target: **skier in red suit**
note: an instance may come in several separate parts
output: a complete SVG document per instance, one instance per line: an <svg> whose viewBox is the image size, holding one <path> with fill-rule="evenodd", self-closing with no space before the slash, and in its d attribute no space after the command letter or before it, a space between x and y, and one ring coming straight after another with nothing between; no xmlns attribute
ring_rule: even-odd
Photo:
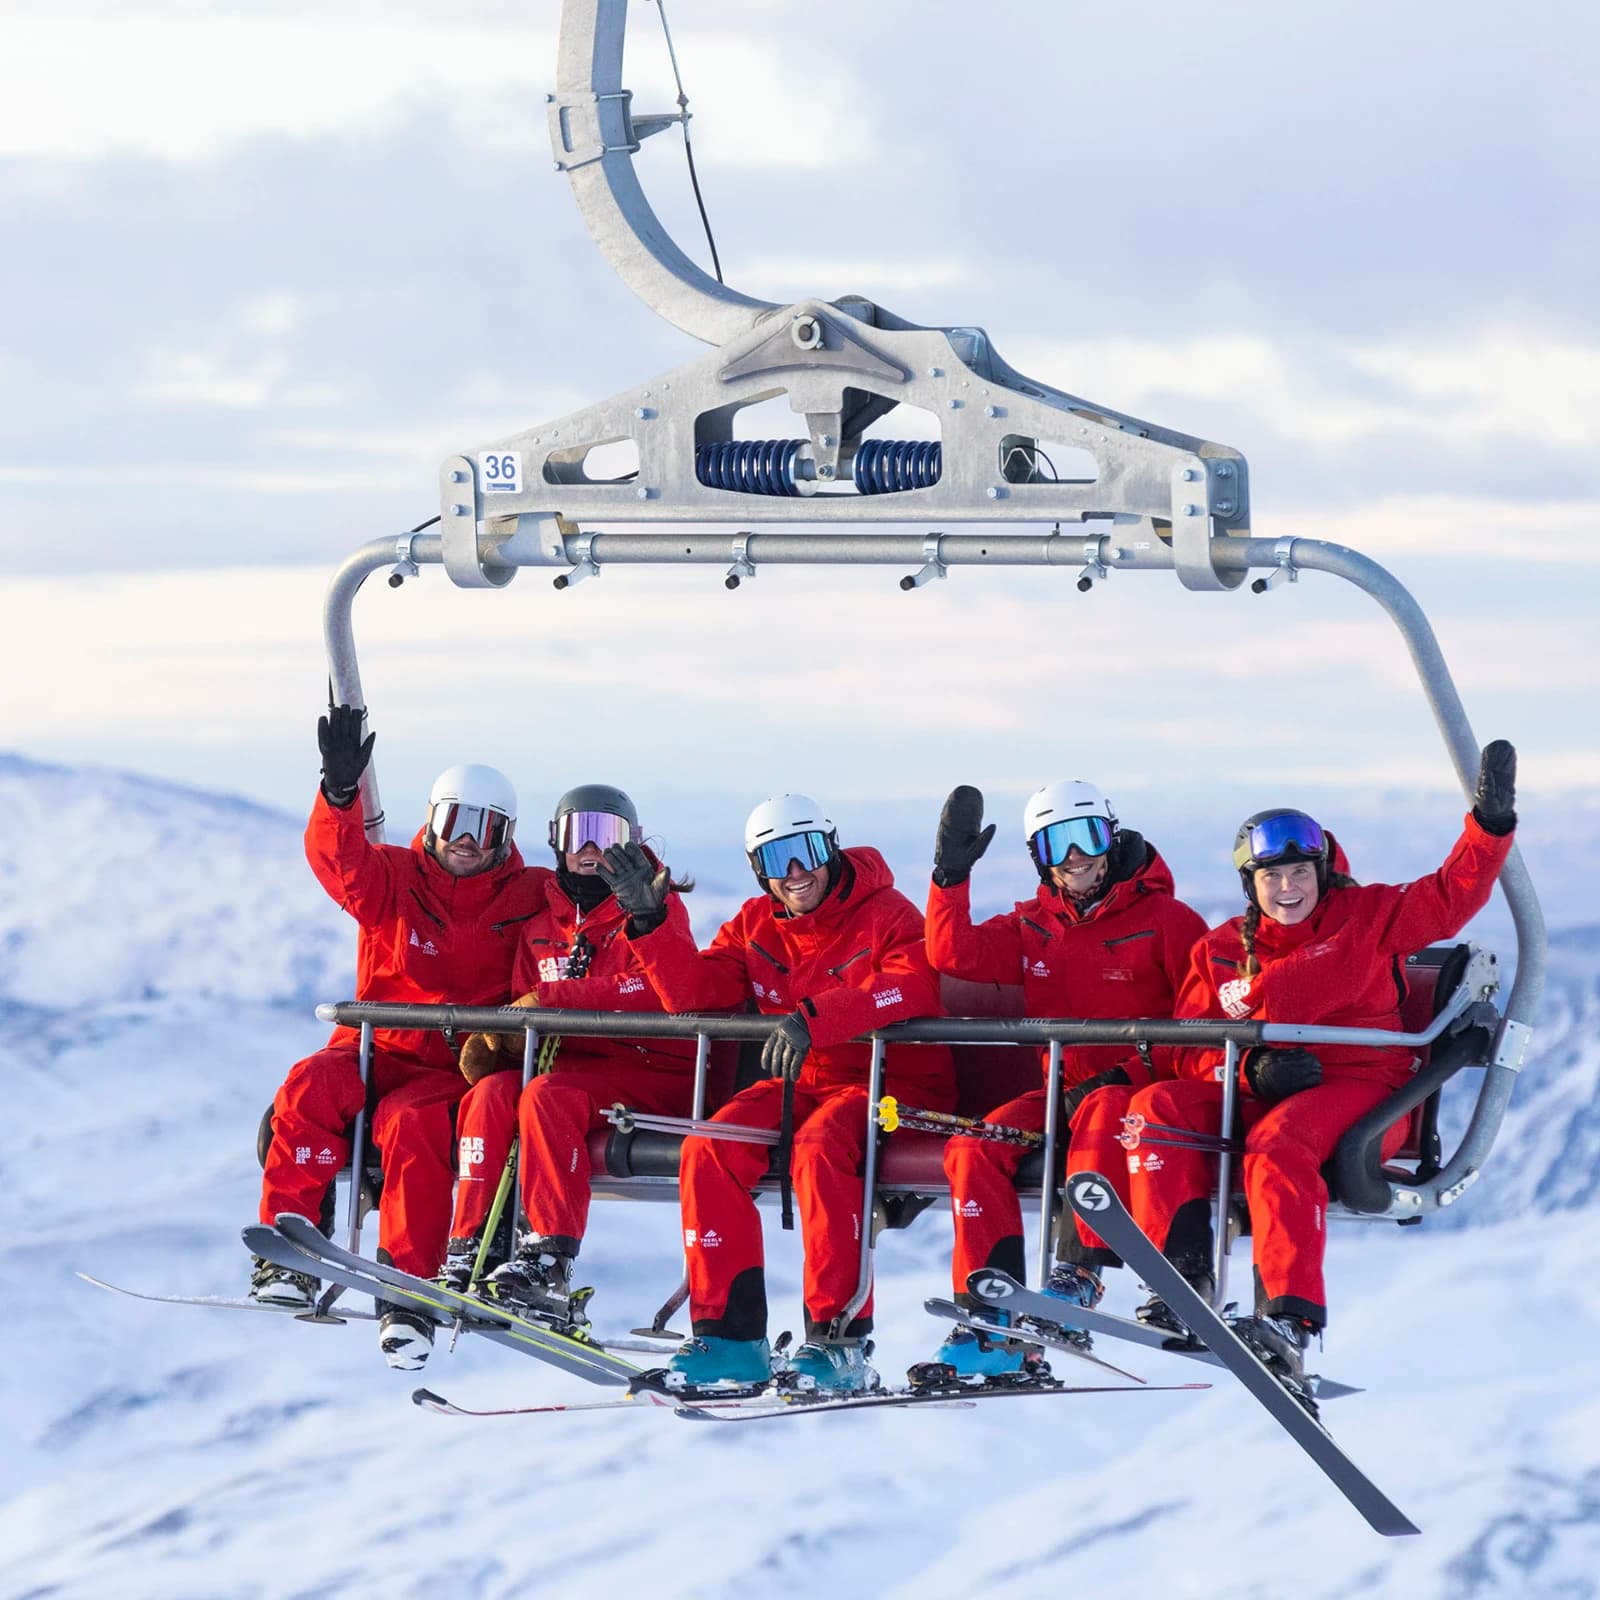
<svg viewBox="0 0 1600 1600"><path fill-rule="evenodd" d="M1225 1018L1399 1031L1405 956L1456 933L1486 902L1513 842L1516 751L1503 740L1483 750L1473 808L1453 849L1438 871L1405 885L1358 885L1334 867L1334 841L1312 818L1290 809L1256 813L1237 830L1234 857L1250 907L1245 914L1211 931L1198 945L1176 1010L1179 1018ZM1236 1331L1304 1402L1302 1352L1326 1321L1323 1263L1327 1189L1320 1171L1346 1130L1410 1077L1414 1060L1404 1048L1354 1045L1252 1048L1241 1061L1242 1179L1251 1217L1257 1285L1255 1315L1237 1321ZM1201 1293L1212 1292L1210 1199L1214 1178L1209 1156L1168 1145L1128 1153L1134 1216ZM1221 1051L1193 1049L1179 1053L1179 1079L1143 1090L1132 1100L1132 1111L1164 1127L1219 1133ZM1157 1300L1140 1309L1143 1320L1178 1328L1172 1313ZM1384 1148L1397 1149L1405 1127L1397 1123Z"/></svg>
<svg viewBox="0 0 1600 1600"><path fill-rule="evenodd" d="M762 890L722 927L705 953L664 921L665 877L632 845L607 852L608 877L630 916L629 937L662 1001L674 1012L727 1009L755 999L763 1013L785 1018L764 1045L762 1062L770 1077L737 1095L717 1112L716 1121L778 1130L787 1079L793 1084L792 1183L805 1245L806 1340L792 1358L794 1371L822 1387L850 1392L878 1385L861 1345L871 1326L871 1299L839 1325L859 1282L862 1166L868 1129L867 1082L870 1048L858 1036L900 1021L940 1014L936 979L927 962L921 914L894 886L884 858L871 848L840 849L835 826L814 800L783 794L759 805L746 823L746 852ZM680 1182L694 1334L669 1363L686 1386L764 1384L769 1374L761 1225L751 1192L769 1166L769 1145L692 1136L682 1146ZM886 1057L886 1091L927 1107L947 1110L954 1101L952 1063L946 1046L890 1045Z"/></svg>
<svg viewBox="0 0 1600 1600"><path fill-rule="evenodd" d="M1169 1017L1194 943L1205 931L1204 919L1174 896L1172 875L1159 854L1140 834L1120 827L1110 801L1096 785L1074 779L1049 785L1032 796L1025 807L1023 835L1041 883L1039 895L975 927L971 921L969 876L993 837L996 825L983 826L983 795L968 785L953 790L940 818L927 911L927 948L934 968L964 980L1022 985L1026 1015L1050 1017ZM952 1268L957 1301L967 1303L968 1274L988 1265L1025 1277L1022 1216L1012 1180L1026 1152L1020 1146L957 1136L944 1149L955 1234ZM1065 1127L1094 1089L1113 1084L1124 1101L1156 1076L1169 1075L1168 1053L1113 1046L1069 1046L1062 1051ZM1043 1291L1067 1303L1093 1307L1104 1293L1097 1268L1119 1261L1096 1237L1063 1222L1058 1261ZM933 1358L964 1374L989 1376L1022 1368L1026 1349L956 1327ZM1114 1173L1121 1168L1120 1121L1099 1121L1084 1135L1072 1119L1071 1166ZM1041 1086L986 1113L990 1121L1036 1131L1045 1127L1047 1090Z"/></svg>
<svg viewBox="0 0 1600 1600"><path fill-rule="evenodd" d="M586 1228L590 1201L589 1132L605 1125L602 1109L618 1103L655 1114L686 1115L692 1106L694 1041L560 1036L559 1009L661 1012L663 1006L623 933L627 917L599 872L605 848L640 838L638 812L625 792L595 783L570 790L557 804L549 835L558 865L543 908L521 925L514 975L515 1004L549 1009L540 1020L551 1055L545 1070L522 1086L523 1034L474 1035L462 1049L461 1071L471 1084L458 1116L459 1167L455 1214L443 1282L461 1291L472 1285L486 1224L515 1134L520 1140L520 1195L528 1229L511 1261L495 1256L492 1238L484 1259L488 1294L512 1309L566 1323L572 1321L571 1270ZM674 937L692 938L680 894L689 884L669 884L665 920ZM645 850L653 872L660 864Z"/></svg>
<svg viewBox="0 0 1600 1600"><path fill-rule="evenodd" d="M510 783L493 768L469 765L450 768L433 784L427 821L407 849L368 841L357 791L373 745L361 709L340 705L318 723L324 777L305 833L308 859L319 883L359 924L357 998L376 1002L506 1004L520 923L543 906L550 872L525 867L513 841L517 802ZM451 1208L453 1111L466 1089L451 1043L435 1031L375 1029L371 1066L372 1134L386 1175L379 1210L380 1249L398 1268L423 1277L435 1273L444 1254ZM287 1211L317 1219L335 1176L351 1155L346 1132L368 1093L359 1080L359 1031L340 1026L323 1049L293 1066L275 1099L259 1212L263 1222ZM381 1307L380 1337L390 1364L408 1371L421 1365L432 1342L432 1323L405 1308ZM251 1296L279 1305L308 1304L318 1290L314 1278L256 1259Z"/></svg>

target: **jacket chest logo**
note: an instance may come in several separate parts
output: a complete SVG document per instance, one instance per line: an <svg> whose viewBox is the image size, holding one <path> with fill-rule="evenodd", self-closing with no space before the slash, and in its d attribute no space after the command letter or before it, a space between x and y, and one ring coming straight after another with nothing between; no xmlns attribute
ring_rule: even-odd
<svg viewBox="0 0 1600 1600"><path fill-rule="evenodd" d="M758 999L762 999L777 1007L783 1007L785 1003L780 994L775 988L766 987L758 980L752 980L752 987Z"/></svg>
<svg viewBox="0 0 1600 1600"><path fill-rule="evenodd" d="M1047 978L1051 975L1048 967L1041 958L1033 960L1031 964L1025 955L1022 962L1025 975L1041 978Z"/></svg>
<svg viewBox="0 0 1600 1600"><path fill-rule="evenodd" d="M431 956L438 956L440 952L431 939L421 939L413 927L410 931L408 943L410 947L418 950L420 954Z"/></svg>
<svg viewBox="0 0 1600 1600"><path fill-rule="evenodd" d="M1227 1016L1235 1020L1246 1018L1252 1013L1253 1006L1249 997L1252 986L1252 980L1237 977L1222 984L1218 991L1219 1002Z"/></svg>

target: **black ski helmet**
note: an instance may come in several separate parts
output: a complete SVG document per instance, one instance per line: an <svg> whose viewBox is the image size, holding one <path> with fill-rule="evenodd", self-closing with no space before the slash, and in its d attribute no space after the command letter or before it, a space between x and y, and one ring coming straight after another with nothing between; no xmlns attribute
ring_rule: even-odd
<svg viewBox="0 0 1600 1600"><path fill-rule="evenodd" d="M1331 849L1329 837L1318 822L1308 814L1295 808L1272 808L1253 814L1239 826L1234 840L1233 859L1249 904L1257 905L1253 874L1259 867L1286 862L1311 862L1315 864L1319 898L1326 891L1330 869Z"/></svg>
<svg viewBox="0 0 1600 1600"><path fill-rule="evenodd" d="M606 784L583 784L570 789L559 798L549 825L549 842L560 862L563 851L558 843L559 827L562 818L576 812L605 813L623 819L628 826L628 839L637 840L641 834L637 809L630 797L622 790Z"/></svg>

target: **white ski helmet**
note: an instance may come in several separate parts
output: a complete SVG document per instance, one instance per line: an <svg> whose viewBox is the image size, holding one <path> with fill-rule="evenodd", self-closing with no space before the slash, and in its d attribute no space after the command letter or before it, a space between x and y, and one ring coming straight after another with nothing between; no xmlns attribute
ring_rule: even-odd
<svg viewBox="0 0 1600 1600"><path fill-rule="evenodd" d="M517 816L517 799L512 783L499 771L486 765L468 763L450 767L439 775L430 791L425 843L431 851L441 837L447 842L466 832L476 838L482 848L493 849L501 855L508 851Z"/></svg>
<svg viewBox="0 0 1600 1600"><path fill-rule="evenodd" d="M1042 879L1046 879L1050 868L1065 861L1068 848L1075 845L1089 855L1105 854L1119 829L1116 814L1104 791L1088 781L1074 779L1055 782L1038 790L1026 803L1024 815L1024 837Z"/></svg>
<svg viewBox="0 0 1600 1600"><path fill-rule="evenodd" d="M766 799L750 813L745 826L745 846L750 865L759 881L785 877L790 860L798 859L811 871L832 861L838 854L837 827L817 801L805 795L783 794Z"/></svg>

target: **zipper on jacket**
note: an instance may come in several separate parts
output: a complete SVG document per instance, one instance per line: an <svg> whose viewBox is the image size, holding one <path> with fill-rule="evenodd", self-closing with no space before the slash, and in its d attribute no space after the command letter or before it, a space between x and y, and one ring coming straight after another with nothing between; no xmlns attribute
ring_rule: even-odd
<svg viewBox="0 0 1600 1600"><path fill-rule="evenodd" d="M834 967L826 969L828 975L838 977L846 968L862 958L870 954L871 946L862 948Z"/></svg>
<svg viewBox="0 0 1600 1600"><path fill-rule="evenodd" d="M414 887L407 890L425 915L441 929L446 929L447 925L445 921L428 908Z"/></svg>
<svg viewBox="0 0 1600 1600"><path fill-rule="evenodd" d="M1103 941L1106 948L1110 949L1125 943L1146 938L1153 938L1155 934L1155 929L1147 929Z"/></svg>
<svg viewBox="0 0 1600 1600"><path fill-rule="evenodd" d="M1046 940L1052 939L1054 936L1052 932L1028 917L1024 916L1020 919L1023 924L1035 930Z"/></svg>
<svg viewBox="0 0 1600 1600"><path fill-rule="evenodd" d="M1238 970L1240 964L1236 961L1213 953L1210 958L1212 964L1225 967L1231 970Z"/></svg>
<svg viewBox="0 0 1600 1600"><path fill-rule="evenodd" d="M490 931L500 932L507 928L533 919L535 912L507 919L490 924Z"/></svg>
<svg viewBox="0 0 1600 1600"><path fill-rule="evenodd" d="M749 942L749 947L760 955L775 967L779 972L786 973L790 970L788 966L779 960L752 938Z"/></svg>

